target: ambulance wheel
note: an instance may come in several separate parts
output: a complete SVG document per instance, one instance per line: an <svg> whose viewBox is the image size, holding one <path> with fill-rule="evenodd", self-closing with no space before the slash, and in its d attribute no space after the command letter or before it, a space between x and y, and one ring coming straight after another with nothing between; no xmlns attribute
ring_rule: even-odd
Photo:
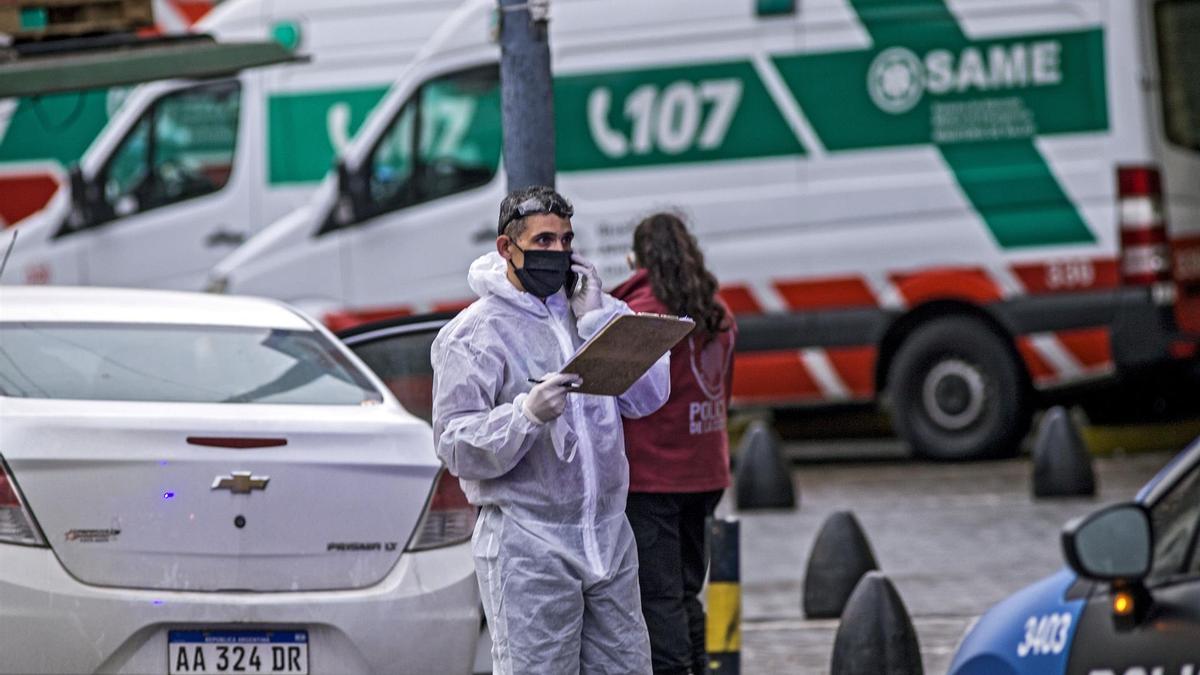
<svg viewBox="0 0 1200 675"><path fill-rule="evenodd" d="M902 343L889 368L888 387L893 422L898 432L920 456L941 460L971 460L1015 455L1030 423L1029 397L1015 353L1000 336L980 320L967 317L949 317L934 320L918 328Z"/></svg>

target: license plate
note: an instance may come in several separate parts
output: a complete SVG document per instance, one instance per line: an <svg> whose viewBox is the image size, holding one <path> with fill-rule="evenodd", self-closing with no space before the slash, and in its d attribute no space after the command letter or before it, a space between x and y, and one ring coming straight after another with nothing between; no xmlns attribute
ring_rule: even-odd
<svg viewBox="0 0 1200 675"><path fill-rule="evenodd" d="M193 631L181 630L168 632L168 675L188 675L218 673L246 673L308 675L308 633L303 630L279 631L206 630Z"/></svg>

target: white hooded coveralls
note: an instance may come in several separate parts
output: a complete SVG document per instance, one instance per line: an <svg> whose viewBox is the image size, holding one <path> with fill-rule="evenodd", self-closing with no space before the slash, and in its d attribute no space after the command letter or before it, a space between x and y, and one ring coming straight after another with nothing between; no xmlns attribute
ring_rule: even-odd
<svg viewBox="0 0 1200 675"><path fill-rule="evenodd" d="M494 252L475 260L468 275L471 288L481 297L441 330L433 344L433 424L438 456L459 479L470 503L483 507L473 539L477 576L493 642L494 673L650 673L649 643L639 601L636 549L624 512L629 479L620 417L642 417L657 410L669 396L669 355L665 355L621 397L570 394L562 417L543 425L530 420L521 409L531 384L526 380L559 370L578 347L616 315L631 311L624 303L604 293L601 307L576 320L562 291L543 301L512 286L506 275L506 261Z"/></svg>

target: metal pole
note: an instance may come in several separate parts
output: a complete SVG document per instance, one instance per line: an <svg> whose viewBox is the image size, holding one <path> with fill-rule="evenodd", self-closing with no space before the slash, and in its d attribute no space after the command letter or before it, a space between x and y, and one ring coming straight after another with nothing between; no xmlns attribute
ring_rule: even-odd
<svg viewBox="0 0 1200 675"><path fill-rule="evenodd" d="M501 61L500 65L504 161L509 191L533 185L555 186L555 133L549 46L548 41L548 0L499 0Z"/></svg>
<svg viewBox="0 0 1200 675"><path fill-rule="evenodd" d="M709 536L710 566L707 596L706 647L709 673L724 675L738 675L740 668L740 580L739 524L736 520L710 518L707 523Z"/></svg>

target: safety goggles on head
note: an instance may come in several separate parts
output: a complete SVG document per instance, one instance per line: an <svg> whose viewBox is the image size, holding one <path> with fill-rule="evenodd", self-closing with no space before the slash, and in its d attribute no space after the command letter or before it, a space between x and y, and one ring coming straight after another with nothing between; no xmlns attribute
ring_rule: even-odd
<svg viewBox="0 0 1200 675"><path fill-rule="evenodd" d="M532 196L519 203L511 214L499 225L499 234L503 234L508 225L515 220L537 214L551 214L570 219L574 213L572 205L564 199L555 196L545 197Z"/></svg>

